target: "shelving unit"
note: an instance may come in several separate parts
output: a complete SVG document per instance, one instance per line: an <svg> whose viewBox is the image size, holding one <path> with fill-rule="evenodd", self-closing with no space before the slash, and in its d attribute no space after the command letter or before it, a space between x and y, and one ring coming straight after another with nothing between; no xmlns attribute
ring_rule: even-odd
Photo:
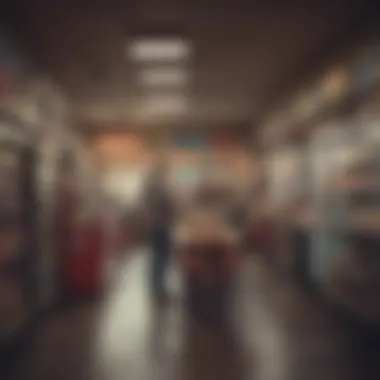
<svg viewBox="0 0 380 380"><path fill-rule="evenodd" d="M329 227L330 235L340 241L340 247L338 252L330 252L333 257L324 289L328 296L366 322L380 327L380 305L378 301L380 297L380 257L378 253L380 248L380 147L379 142L369 136L363 136L363 141L357 145L357 152L353 159L347 163L342 174L344 185L335 190L342 199L340 218L333 220Z"/></svg>
<svg viewBox="0 0 380 380"><path fill-rule="evenodd" d="M302 138L302 144L306 147L305 160L309 160L309 168L308 179L311 179L309 206L309 218L301 218L293 212L294 206L290 205L291 215L287 221L297 226L297 239L302 242L304 255L310 258L304 266L309 272L312 287L327 300L339 305L345 310L351 310L350 314L363 322L380 325L380 290L380 258L378 254L380 247L380 93L380 46L377 40L370 43L342 66L327 73L327 81L319 81L308 90L295 99L294 106L280 112L281 117L276 119L267 128L274 140L278 131L282 138L275 140L273 149L278 151L278 146L288 146ZM278 187L283 196L286 189L286 180L280 178ZM295 245L291 244L291 252Z"/></svg>

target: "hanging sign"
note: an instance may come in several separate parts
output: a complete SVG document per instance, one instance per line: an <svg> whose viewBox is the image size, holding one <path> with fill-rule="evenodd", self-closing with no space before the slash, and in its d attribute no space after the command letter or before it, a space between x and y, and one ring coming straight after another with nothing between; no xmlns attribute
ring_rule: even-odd
<svg viewBox="0 0 380 380"><path fill-rule="evenodd" d="M173 142L174 146L175 146L182 149L200 149L205 147L206 146L206 142L204 137L202 134L194 133L181 133L174 137L174 141Z"/></svg>
<svg viewBox="0 0 380 380"><path fill-rule="evenodd" d="M215 133L211 135L210 136L210 146L216 149L226 149L234 147L239 144L239 138L237 134L232 132L218 132L220 133Z"/></svg>
<svg viewBox="0 0 380 380"><path fill-rule="evenodd" d="M380 75L380 44L378 43L373 45L368 48L357 58L353 64L353 81L354 89L359 91L363 91L369 89L379 79Z"/></svg>

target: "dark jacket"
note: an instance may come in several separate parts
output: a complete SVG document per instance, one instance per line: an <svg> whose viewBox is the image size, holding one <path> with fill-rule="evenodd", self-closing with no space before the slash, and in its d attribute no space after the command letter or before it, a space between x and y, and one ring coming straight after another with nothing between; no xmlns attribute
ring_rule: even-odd
<svg viewBox="0 0 380 380"><path fill-rule="evenodd" d="M169 231L172 227L174 216L174 212L173 201L170 192L164 184L161 184L159 180L152 178L147 185L145 197L145 207L150 225L150 229L152 233Z"/></svg>

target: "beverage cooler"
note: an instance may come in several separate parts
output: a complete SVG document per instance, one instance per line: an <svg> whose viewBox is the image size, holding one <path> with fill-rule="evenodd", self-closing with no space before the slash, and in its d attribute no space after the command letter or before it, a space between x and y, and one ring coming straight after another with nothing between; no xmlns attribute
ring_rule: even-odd
<svg viewBox="0 0 380 380"><path fill-rule="evenodd" d="M280 150L276 149L273 153L268 155L266 164L268 188L267 194L268 200L268 209L264 210L266 217L261 219L266 221L266 230L272 230L266 233L266 237L270 259L276 268L307 286L307 275L309 235L309 226L306 220L310 206L310 185L309 170L308 147L300 144L289 144Z"/></svg>
<svg viewBox="0 0 380 380"><path fill-rule="evenodd" d="M58 275L55 270L59 266L55 232L57 226L54 220L57 204L57 191L56 184L59 173L56 156L65 143L65 133L63 129L65 110L65 103L49 80L36 74L26 55L0 32L0 65L3 71L3 80L0 84L1 89L0 104L0 166L1 170L0 219L0 348L6 347L25 332L31 323L39 319L40 313L56 299L57 293Z"/></svg>
<svg viewBox="0 0 380 380"><path fill-rule="evenodd" d="M2 346L31 322L38 311L37 258L37 210L35 184L36 151L32 138L26 129L17 121L8 116L0 114L0 163L1 167L0 222L0 345Z"/></svg>
<svg viewBox="0 0 380 380"><path fill-rule="evenodd" d="M334 128L330 125L320 128L320 132L312 144L315 201L318 212L318 222L313 232L311 269L314 280L323 294L332 302L340 306L360 323L374 327L378 330L380 325L379 288L380 271L379 258L380 236L379 232L380 218L379 183L380 163L379 106L380 102L379 81L379 46L378 42L363 50L350 64L351 70L351 96L356 104L348 114L339 116L327 124L335 124Z"/></svg>

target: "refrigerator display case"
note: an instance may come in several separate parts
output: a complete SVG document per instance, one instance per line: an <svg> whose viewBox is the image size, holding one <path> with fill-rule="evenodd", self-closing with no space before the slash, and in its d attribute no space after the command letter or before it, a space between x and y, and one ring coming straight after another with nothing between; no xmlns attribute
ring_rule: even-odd
<svg viewBox="0 0 380 380"><path fill-rule="evenodd" d="M36 196L38 203L37 226L38 224L38 259L37 263L38 267L38 301L41 308L51 304L57 299L59 287L59 279L58 275L59 271L59 249L57 246L57 234L59 226L57 222L57 218L59 202L59 178L62 173L60 172L59 161L64 140L64 134L57 130L43 138L38 143L38 156L35 173L36 177Z"/></svg>
<svg viewBox="0 0 380 380"><path fill-rule="evenodd" d="M37 247L36 218L35 177L34 173L35 165L35 151L31 136L14 121L0 114L0 169L1 173L0 198L0 345L6 343L15 334L29 323L35 315L37 306L36 263Z"/></svg>
<svg viewBox="0 0 380 380"><path fill-rule="evenodd" d="M267 164L268 176L270 181L269 186L270 197L274 208L279 210L283 208L288 204L293 202L300 194L302 183L301 178L303 170L303 150L297 146L289 146L279 151L277 151L268 157Z"/></svg>
<svg viewBox="0 0 380 380"><path fill-rule="evenodd" d="M269 203L275 220L276 240L276 247L274 247L276 266L287 274L297 279L301 277L299 269L301 265L304 272L307 258L309 239L309 226L306 222L305 217L310 208L310 181L309 154L308 147L297 145L293 145L276 152L268 158L268 166L269 192L270 196Z"/></svg>
<svg viewBox="0 0 380 380"><path fill-rule="evenodd" d="M314 207L314 219L311 228L311 252L310 269L312 280L316 285L323 284L328 276L332 256L331 252L339 249L341 242L339 237L333 232L332 227L341 221L344 204L344 200L342 196L331 183L335 182L344 169L344 166L353 153L353 149L357 146L358 140L356 124L350 121L341 119L337 119L321 127L315 135L310 145L311 163L313 178L312 194Z"/></svg>
<svg viewBox="0 0 380 380"><path fill-rule="evenodd" d="M356 146L352 148L350 157L345 163L339 175L330 181L329 192L326 196L326 202L323 208L328 216L331 212L331 205L335 205L336 213L330 219L330 223L326 224L323 240L332 243L325 247L325 256L328 256L328 260L324 260L322 269L324 274L322 284L329 297L342 306L352 311L353 315L368 323L380 326L380 309L378 301L380 296L380 258L378 254L380 245L380 139L378 135L371 133L369 122L360 126L361 137L355 139Z"/></svg>

